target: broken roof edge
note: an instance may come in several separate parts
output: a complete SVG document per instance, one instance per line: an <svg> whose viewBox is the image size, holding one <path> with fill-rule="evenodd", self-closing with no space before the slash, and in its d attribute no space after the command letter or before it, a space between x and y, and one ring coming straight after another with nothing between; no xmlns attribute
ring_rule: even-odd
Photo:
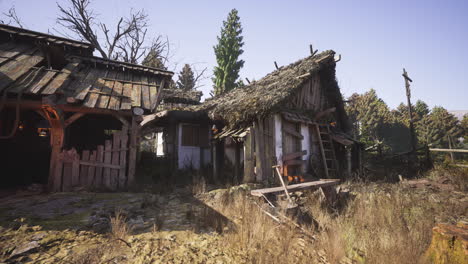
<svg viewBox="0 0 468 264"><path fill-rule="evenodd" d="M91 43L76 40L64 37L49 34L28 29L13 26L5 24L0 24L0 31L3 31L10 34L17 34L21 36L28 37L36 39L42 39L46 38L51 39L49 38L60 40L58 41L63 41L66 45L70 45L71 42L71 46L78 47L75 45L77 45L82 48L86 49L90 49L94 50L95 49L94 45L90 44ZM68 42L70 43L65 43Z"/></svg>
<svg viewBox="0 0 468 264"><path fill-rule="evenodd" d="M102 58L94 56L89 57L87 56L68 55L66 58L69 60L72 60L76 59L93 63L98 63L102 65L109 65L115 67L121 67L126 69L139 71L144 72L161 75L164 75L172 77L174 74L174 72L162 69L151 67L125 62L114 60Z"/></svg>

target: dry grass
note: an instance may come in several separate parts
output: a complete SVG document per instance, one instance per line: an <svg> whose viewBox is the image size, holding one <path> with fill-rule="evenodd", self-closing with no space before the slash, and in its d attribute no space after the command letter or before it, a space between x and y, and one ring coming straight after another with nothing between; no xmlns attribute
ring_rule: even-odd
<svg viewBox="0 0 468 264"><path fill-rule="evenodd" d="M464 192L468 191L468 168L454 167L449 164L442 164L440 165L436 165L432 170L428 172L428 178L437 181L449 180L457 189Z"/></svg>
<svg viewBox="0 0 468 264"><path fill-rule="evenodd" d="M465 215L465 207L456 200L448 199L441 193L422 190L406 189L397 184L361 184L351 187L353 195L346 206L332 207L321 202L317 192L306 194L307 204L306 210L318 224L318 229L311 225L302 227L315 233L317 239L313 240L301 233L295 228L278 224L265 214L245 194L230 198L220 197L219 211L236 221L236 229L223 234L226 246L245 253L251 263L316 263L323 257L319 254L323 251L329 263L339 263L348 258L363 263L428 263L422 257L431 240L432 228L437 221L452 222L459 220L459 217Z"/></svg>
<svg viewBox="0 0 468 264"><path fill-rule="evenodd" d="M122 210L118 209L120 210L116 210L114 217L110 217L111 230L111 234L115 239L120 240L126 241L132 230L132 227L128 225L127 220L125 213Z"/></svg>

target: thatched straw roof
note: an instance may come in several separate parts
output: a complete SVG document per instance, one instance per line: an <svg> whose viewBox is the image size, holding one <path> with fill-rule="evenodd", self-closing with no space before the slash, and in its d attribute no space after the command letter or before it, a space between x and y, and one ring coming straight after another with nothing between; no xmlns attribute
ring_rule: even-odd
<svg viewBox="0 0 468 264"><path fill-rule="evenodd" d="M306 82L312 74L317 72L326 67L332 67L332 80L327 80L334 83L334 87L338 88L334 74L334 69L335 63L334 58L335 52L330 50L316 55L307 57L287 66L283 66L259 80L251 83L241 88L235 89L223 95L206 100L202 105L190 107L188 110L193 111L206 111L211 119L218 119L227 122L228 127L247 126L255 119L272 113L281 111L281 106L290 96Z"/></svg>
<svg viewBox="0 0 468 264"><path fill-rule="evenodd" d="M175 103L194 104L199 104L202 96L204 94L200 91L194 90L187 91L180 89L165 89L161 92L163 92L162 97L162 101L165 103Z"/></svg>

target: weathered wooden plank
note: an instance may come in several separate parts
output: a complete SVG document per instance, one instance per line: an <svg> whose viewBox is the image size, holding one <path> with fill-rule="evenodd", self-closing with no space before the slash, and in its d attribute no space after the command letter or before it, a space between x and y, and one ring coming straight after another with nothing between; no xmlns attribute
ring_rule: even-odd
<svg viewBox="0 0 468 264"><path fill-rule="evenodd" d="M339 179L322 179L318 181L308 182L298 184L294 184L286 186L287 190L290 192L292 192L306 189L319 188L329 187L332 186L337 185L341 182L340 181ZM284 191L283 187L273 187L271 188L259 189L251 191L251 195L260 197L266 194L280 193Z"/></svg>
<svg viewBox="0 0 468 264"><path fill-rule="evenodd" d="M256 161L256 182L260 182L265 179L264 175L265 176L267 172L271 168L265 168L266 162L266 156L264 142L264 131L263 122L258 120L254 122L255 133Z"/></svg>
<svg viewBox="0 0 468 264"><path fill-rule="evenodd" d="M151 108L150 93L149 86L145 84L146 85L141 85L141 94L142 98L141 103L141 107L145 109L149 109ZM140 80L144 83L148 83L148 79L146 76L142 76Z"/></svg>
<svg viewBox="0 0 468 264"><path fill-rule="evenodd" d="M41 93L42 94L52 94L63 87L66 82L68 81L71 74L76 71L79 64L78 62L69 62L61 71L61 72L56 75L48 84Z"/></svg>
<svg viewBox="0 0 468 264"><path fill-rule="evenodd" d="M282 161L292 160L303 156L307 154L307 150L303 150L303 151L291 153L283 155L282 159L284 160Z"/></svg>
<svg viewBox="0 0 468 264"><path fill-rule="evenodd" d="M120 110L121 101L121 97L123 92L123 83L119 82L120 81L115 81L113 88L112 95L114 95L110 97L109 104L108 108L114 110ZM123 71L119 71L117 74L116 79L122 79L123 77L124 72Z"/></svg>
<svg viewBox="0 0 468 264"><path fill-rule="evenodd" d="M101 77L106 74L106 70L102 69L88 68L86 68L78 74L76 74L80 76L77 78L83 78L78 80L73 88L73 97L78 100L84 100L90 91L91 90L93 89L100 78Z"/></svg>
<svg viewBox="0 0 468 264"><path fill-rule="evenodd" d="M282 163L286 166L295 165L305 165L307 161L303 160L287 160Z"/></svg>
<svg viewBox="0 0 468 264"><path fill-rule="evenodd" d="M102 168L107 168L120 170L121 168L121 166L119 165L115 165L111 164L101 163L86 161L80 161L79 164L82 165L93 166L97 168L101 167Z"/></svg>
<svg viewBox="0 0 468 264"><path fill-rule="evenodd" d="M43 68L31 68L28 72L24 74L8 87L6 89L10 92L18 93L21 92L27 91L30 87L31 85L40 80L45 73L42 69Z"/></svg>
<svg viewBox="0 0 468 264"><path fill-rule="evenodd" d="M102 70L101 74L97 73L93 73L93 77L98 79L90 79L89 83L85 85L85 87L83 91L77 96L74 98L80 99L83 95L87 97L84 100L84 105L87 107L95 107L96 104L99 98L99 94L97 93L91 93L95 91L100 93L101 89L105 86L106 81L98 77L104 75L102 76L106 76L110 73L109 72L108 70Z"/></svg>
<svg viewBox="0 0 468 264"><path fill-rule="evenodd" d="M126 170L127 164L126 160L127 154L127 150L124 150L127 148L128 140L128 126L123 125L121 133L121 143L120 160L119 164L121 168L119 172L119 183L118 185L120 189L125 189L126 187Z"/></svg>
<svg viewBox="0 0 468 264"><path fill-rule="evenodd" d="M90 164L88 168L87 179L87 186L93 186L94 182L94 181L96 166L91 165ZM94 149L91 153L89 160L90 163L95 164L96 162L97 155L97 151L95 150Z"/></svg>
<svg viewBox="0 0 468 264"><path fill-rule="evenodd" d="M255 133L253 127L251 127L249 132L246 136L244 143L244 177L243 182L248 183L254 182L255 180L254 169L255 166L254 139L255 138L254 133Z"/></svg>
<svg viewBox="0 0 468 264"><path fill-rule="evenodd" d="M72 163L70 162L63 162L63 179L62 177L63 182L62 187L62 191L67 192L72 190Z"/></svg>
<svg viewBox="0 0 468 264"><path fill-rule="evenodd" d="M71 174L72 182L72 187L79 186L80 184L79 178L80 162L80 158L78 154L77 154L73 157L72 164L72 176Z"/></svg>
<svg viewBox="0 0 468 264"><path fill-rule="evenodd" d="M126 110L131 109L132 101L131 102L132 90L132 83L124 83L123 86L123 93L122 93L125 97L122 98L121 103L121 109ZM130 72L126 71L124 75L124 79L128 81L132 81L132 75Z"/></svg>
<svg viewBox="0 0 468 264"><path fill-rule="evenodd" d="M87 175L89 167L86 165L80 162L81 167L80 170L80 179L79 181L81 186L85 186L87 185L88 175ZM90 152L89 150L85 150L82 152L82 156L81 161L87 162L88 161L89 161Z"/></svg>
<svg viewBox="0 0 468 264"><path fill-rule="evenodd" d="M31 46L25 45L18 45L17 43L9 42L4 44L3 44L1 48L0 49L0 65L1 65L6 62L13 59L18 56L25 51L31 48Z"/></svg>
<svg viewBox="0 0 468 264"><path fill-rule="evenodd" d="M112 148L112 144L110 140L106 140L105 143L105 150L108 151L104 153L104 163L107 164L112 164L112 154L110 151ZM110 173L110 168L108 167L104 167L103 172L103 185L107 188L111 189L112 188L111 184Z"/></svg>
<svg viewBox="0 0 468 264"><path fill-rule="evenodd" d="M34 93L39 93L54 77L57 73L58 72L52 71L47 71L45 74L39 81L32 84L30 88L29 87L29 92Z"/></svg>
<svg viewBox="0 0 468 264"><path fill-rule="evenodd" d="M435 152L453 152L464 153L468 153L468 150L462 149L445 149L435 148L431 148L428 150Z"/></svg>
<svg viewBox="0 0 468 264"><path fill-rule="evenodd" d="M119 166L120 156L120 151L119 151L121 139L121 132L117 132L113 134L112 155L112 160L111 158L112 165ZM118 181L119 181L118 177L120 168L118 169L111 169L111 182L112 190L116 190L118 187Z"/></svg>
<svg viewBox="0 0 468 264"><path fill-rule="evenodd" d="M152 77L148 77L149 84L150 84L149 89L150 107L151 112L155 107L158 94L157 83L155 77L151 76Z"/></svg>
<svg viewBox="0 0 468 264"><path fill-rule="evenodd" d="M134 84L132 85L131 94L131 98L132 102L131 106L134 107L141 107L141 85L139 84ZM135 78L137 78L136 81L141 82L141 77L139 76L133 76L135 82Z"/></svg>
<svg viewBox="0 0 468 264"><path fill-rule="evenodd" d="M136 121L136 117L132 116L131 126L130 131L130 139L128 163L128 177L127 186L133 185L135 177L136 160L139 131L138 123ZM176 155L175 150L174 153ZM175 146L175 144L172 145Z"/></svg>
<svg viewBox="0 0 468 264"><path fill-rule="evenodd" d="M58 156L56 161L55 164L54 180L53 187L53 191L56 192L62 191L62 184L63 166L63 162L62 158L63 154L61 152Z"/></svg>
<svg viewBox="0 0 468 264"><path fill-rule="evenodd" d="M21 54L16 60L10 61L0 67L0 72L2 73L0 76L0 92L6 87L17 79L22 75L27 72L33 67L40 63L44 58L41 52L38 50L31 55L27 54Z"/></svg>
<svg viewBox="0 0 468 264"><path fill-rule="evenodd" d="M102 186L103 182L103 177L102 173L103 169L102 167L97 167L94 179L94 184L97 188L98 187ZM98 145L97 148L96 163L103 163L104 159L104 146L102 145Z"/></svg>
<svg viewBox="0 0 468 264"><path fill-rule="evenodd" d="M110 95L112 94L113 88L115 81L111 80L107 80L101 88L100 95L98 100L96 104L96 107L105 109L108 108L110 99ZM116 72L114 71L110 71L107 76L111 79L115 78L116 74Z"/></svg>
<svg viewBox="0 0 468 264"><path fill-rule="evenodd" d="M283 126L283 128L282 129L287 133L293 136L302 140L303 139L305 138L300 133L300 132L295 131L287 127Z"/></svg>

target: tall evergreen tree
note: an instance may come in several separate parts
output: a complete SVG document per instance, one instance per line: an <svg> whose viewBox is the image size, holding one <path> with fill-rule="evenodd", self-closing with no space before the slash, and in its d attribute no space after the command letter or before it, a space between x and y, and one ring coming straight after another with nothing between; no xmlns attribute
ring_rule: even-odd
<svg viewBox="0 0 468 264"><path fill-rule="evenodd" d="M463 117L462 121L461 122L461 126L463 130L463 132L464 144L468 144L468 114L465 114Z"/></svg>
<svg viewBox="0 0 468 264"><path fill-rule="evenodd" d="M217 37L218 43L214 48L217 62L217 65L214 69L214 76L213 80L214 84L214 95L218 95L233 89L239 85L236 82L239 77L239 72L244 64L244 60L239 60L239 57L243 52L242 48L243 44L242 29L237 9L233 9L229 14L227 20L223 22L223 26L221 29L221 35Z"/></svg>
<svg viewBox="0 0 468 264"><path fill-rule="evenodd" d="M143 60L142 63L142 65L149 67L157 68L160 69L167 70L167 67L165 66L163 61L162 50L155 49L151 49Z"/></svg>
<svg viewBox="0 0 468 264"><path fill-rule="evenodd" d="M178 76L177 87L178 88L187 91L191 90L195 88L195 79L194 74L189 64L185 64Z"/></svg>

